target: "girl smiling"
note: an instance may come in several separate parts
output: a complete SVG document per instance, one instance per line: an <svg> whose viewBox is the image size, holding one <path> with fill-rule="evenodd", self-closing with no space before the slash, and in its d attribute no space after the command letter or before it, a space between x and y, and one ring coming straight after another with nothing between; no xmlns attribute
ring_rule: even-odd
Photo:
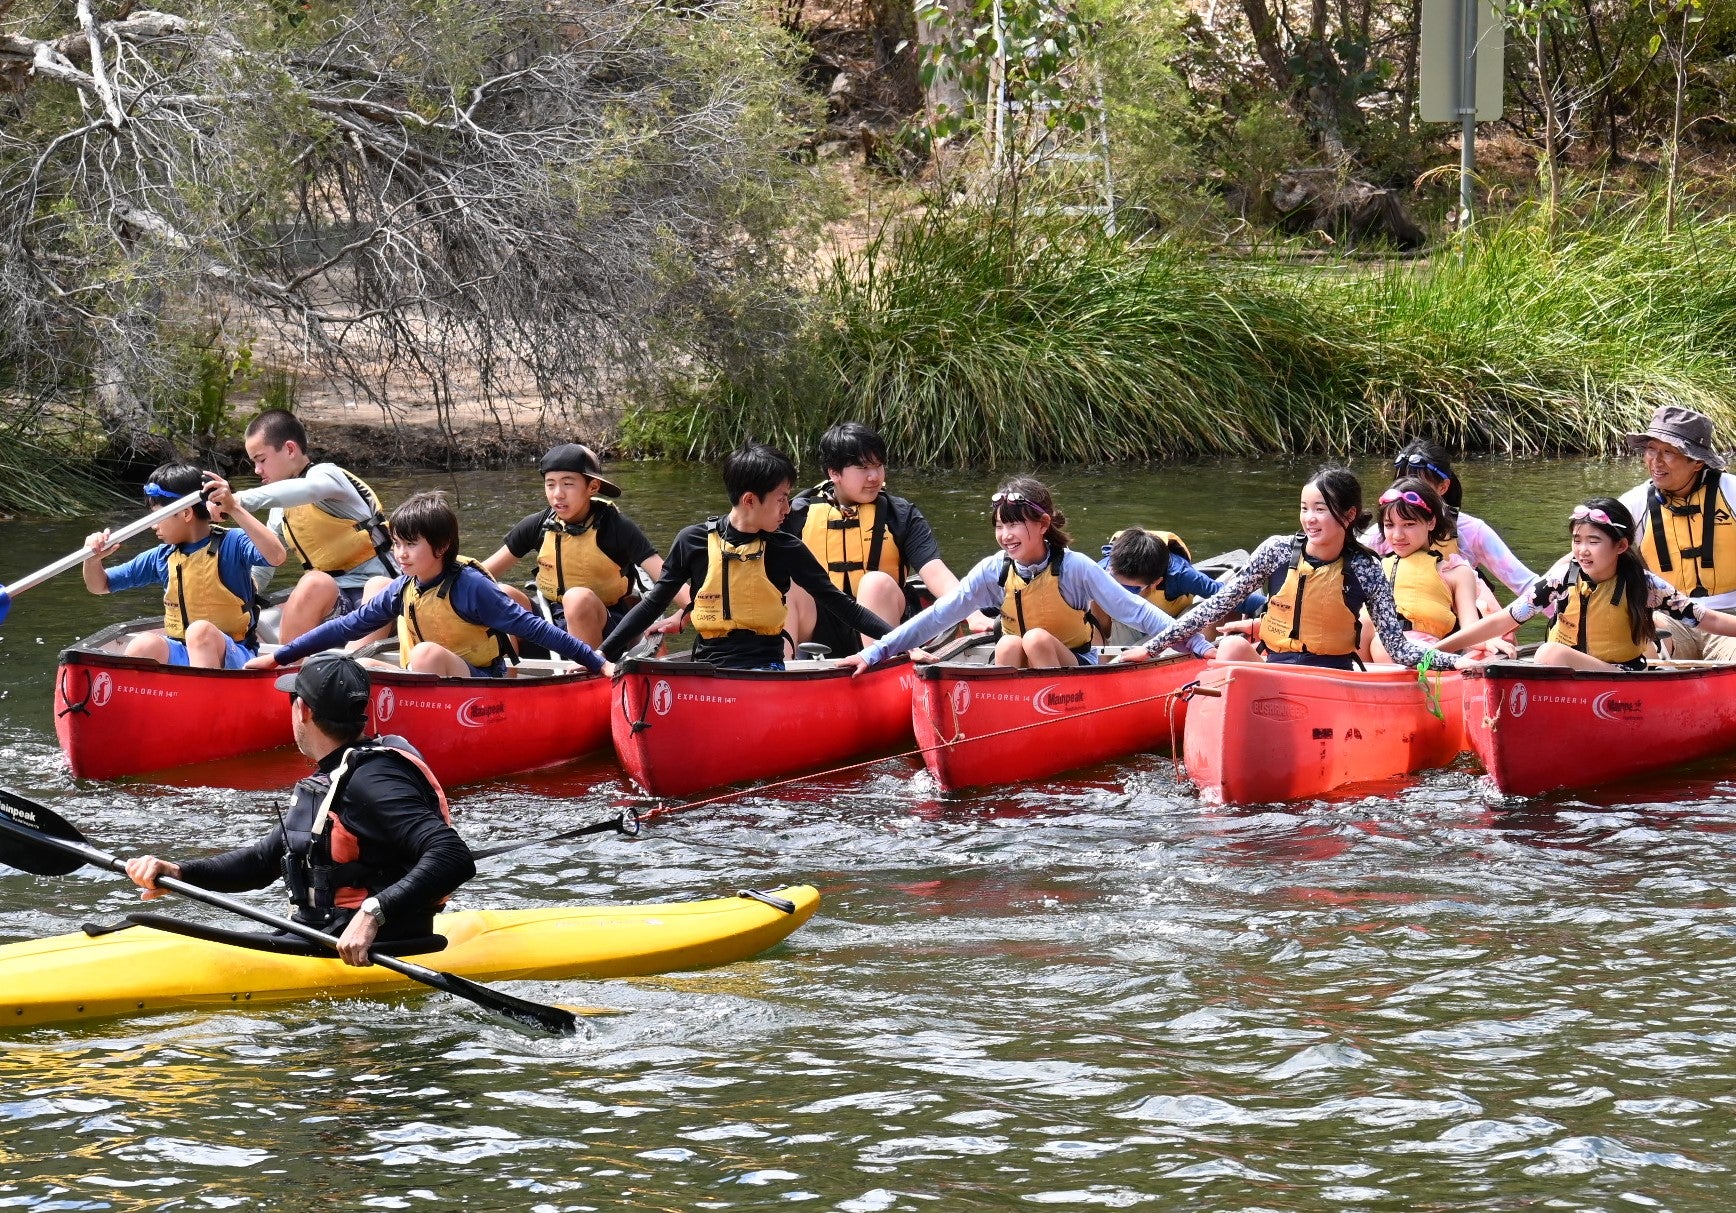
<svg viewBox="0 0 1736 1213"><path fill-rule="evenodd" d="M1647 570L1632 544L1634 520L1627 508L1611 497L1593 497L1573 509L1569 517L1572 550L1535 583L1530 592L1501 611L1440 641L1441 648L1458 649L1499 634L1541 612L1553 619L1547 640L1532 658L1538 663L1598 671L1644 669L1655 641L1654 609L1690 628L1736 637L1736 617L1704 606Z"/></svg>
<svg viewBox="0 0 1736 1213"><path fill-rule="evenodd" d="M1129 594L1092 560L1071 551L1065 516L1055 505L1049 488L1031 477L1016 477L1003 483L991 498L990 516L999 552L980 561L951 593L844 663L862 669L910 649L966 619L974 610L1000 611L1002 634L995 648L994 664L1013 667L1060 667L1096 663L1089 609L1095 600L1115 618L1145 635L1168 628L1175 621L1142 599ZM1201 657L1209 654L1212 646L1197 635L1190 646Z"/></svg>

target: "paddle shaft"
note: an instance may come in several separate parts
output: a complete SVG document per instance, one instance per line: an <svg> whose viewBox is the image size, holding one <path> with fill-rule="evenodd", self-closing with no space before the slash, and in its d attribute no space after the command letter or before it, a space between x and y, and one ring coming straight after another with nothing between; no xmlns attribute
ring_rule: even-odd
<svg viewBox="0 0 1736 1213"><path fill-rule="evenodd" d="M81 548L78 552L72 553L7 585L0 586L0 591L15 596L83 563L92 554L89 548ZM202 498L202 491L195 491L111 533L110 542L120 543L154 526L184 509L199 503Z"/></svg>

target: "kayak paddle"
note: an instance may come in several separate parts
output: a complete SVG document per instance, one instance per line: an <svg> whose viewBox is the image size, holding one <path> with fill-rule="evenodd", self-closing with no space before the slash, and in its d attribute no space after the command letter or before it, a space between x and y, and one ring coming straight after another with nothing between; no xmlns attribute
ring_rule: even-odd
<svg viewBox="0 0 1736 1213"><path fill-rule="evenodd" d="M79 831L46 806L8 789L0 788L0 863L39 875L65 875L86 864L125 874L125 861L91 846ZM376 950L369 953L372 963L423 984L463 998L516 1024L559 1035L576 1033L578 1018L570 1009L519 999L453 974L427 968ZM166 875L157 881L161 887L335 951L337 937L230 897Z"/></svg>
<svg viewBox="0 0 1736 1213"><path fill-rule="evenodd" d="M29 574L8 585L0 585L0 624L6 619L14 596L38 585L83 562L91 554L88 548L81 549ZM202 491L194 491L113 532L110 537L112 542L120 543L152 527L188 507L199 503L202 498Z"/></svg>

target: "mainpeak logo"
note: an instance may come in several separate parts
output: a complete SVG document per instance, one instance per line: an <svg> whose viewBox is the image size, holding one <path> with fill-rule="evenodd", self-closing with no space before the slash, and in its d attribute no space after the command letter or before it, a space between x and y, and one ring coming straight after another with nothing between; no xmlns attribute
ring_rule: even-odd
<svg viewBox="0 0 1736 1213"><path fill-rule="evenodd" d="M1059 684L1049 684L1036 692L1032 697L1032 706L1040 714L1054 716L1063 715L1084 707L1086 696L1084 690L1063 691L1059 689Z"/></svg>

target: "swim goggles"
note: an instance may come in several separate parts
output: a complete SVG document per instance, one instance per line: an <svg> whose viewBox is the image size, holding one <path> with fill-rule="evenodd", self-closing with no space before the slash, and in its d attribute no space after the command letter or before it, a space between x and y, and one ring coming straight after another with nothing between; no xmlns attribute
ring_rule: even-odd
<svg viewBox="0 0 1736 1213"><path fill-rule="evenodd" d="M1601 509L1581 505L1575 507L1570 514L1570 522L1575 523L1588 520L1623 532L1628 529L1626 525L1614 521L1607 512Z"/></svg>
<svg viewBox="0 0 1736 1213"><path fill-rule="evenodd" d="M1414 491L1406 490L1389 489L1379 497L1379 504L1383 506L1403 501L1420 508L1433 516L1435 511L1422 496Z"/></svg>
<svg viewBox="0 0 1736 1213"><path fill-rule="evenodd" d="M148 499L167 501L176 501L187 494L172 491L154 482L147 482L143 490L144 496Z"/></svg>
<svg viewBox="0 0 1736 1213"><path fill-rule="evenodd" d="M1428 457L1419 453L1410 453L1397 455L1393 462L1395 468L1422 468L1427 470L1443 480L1452 480L1453 476L1451 472L1436 465L1429 461Z"/></svg>

